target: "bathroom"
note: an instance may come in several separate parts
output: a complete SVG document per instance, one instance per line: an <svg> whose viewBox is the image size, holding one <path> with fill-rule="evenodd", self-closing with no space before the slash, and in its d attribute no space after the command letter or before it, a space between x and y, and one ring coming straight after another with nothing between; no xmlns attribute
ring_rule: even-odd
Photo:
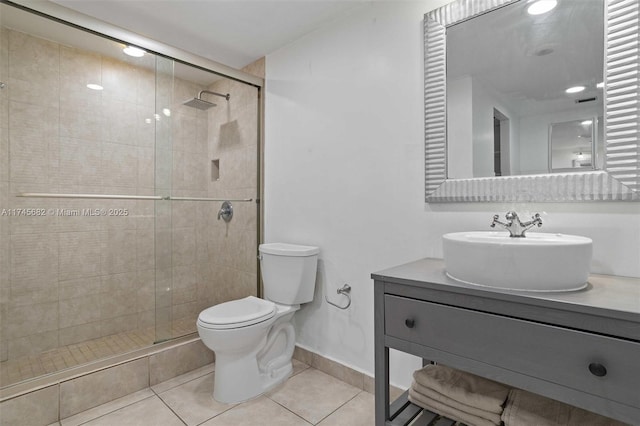
<svg viewBox="0 0 640 426"><path fill-rule="evenodd" d="M263 218L247 239L262 231L265 242L282 241L321 247L315 300L295 314L297 347L371 377L374 371L374 297L371 273L424 257L443 258L441 236L450 232L487 229L493 215L511 211L543 214L543 231L587 236L593 240L592 273L640 278L640 207L637 202L494 202L424 203L424 111L423 14L450 2L446 1L422 1L361 3L266 54L264 97ZM106 6L99 10L100 2L95 2L98 17L165 43L217 59L203 44L196 48L189 23L172 23L172 32L144 27L146 21L128 15L135 10ZM409 386L412 371L421 367L421 359L394 351L391 360L391 384L401 388ZM337 304L345 301L335 291L347 282L351 287L352 304L348 310L339 310L324 302L324 294ZM255 249L246 256L248 281L256 280ZM216 204L205 221L224 235L224 223L215 219ZM256 198L257 189L250 193L228 192L220 195L232 198ZM230 300L255 290L250 285L235 294L225 294ZM2 186L10 181L3 166ZM184 99L196 96L197 91L187 90ZM227 292L238 290L238 285L228 285ZM237 212L230 226L244 215ZM42 200L30 201L37 208ZM60 2L72 8L74 2ZM124 206L114 201L115 209ZM246 205L234 202L234 208ZM3 233L3 250L7 249ZM9 258L4 250L2 260Z"/></svg>

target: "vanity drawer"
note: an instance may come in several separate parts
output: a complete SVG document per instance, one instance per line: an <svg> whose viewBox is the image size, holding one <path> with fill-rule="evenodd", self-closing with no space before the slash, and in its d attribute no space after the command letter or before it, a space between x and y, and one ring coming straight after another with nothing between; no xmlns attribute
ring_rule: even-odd
<svg viewBox="0 0 640 426"><path fill-rule="evenodd" d="M541 379L635 407L640 407L640 343L589 333L455 307L390 295L385 295L385 334L394 337L509 370Z"/></svg>

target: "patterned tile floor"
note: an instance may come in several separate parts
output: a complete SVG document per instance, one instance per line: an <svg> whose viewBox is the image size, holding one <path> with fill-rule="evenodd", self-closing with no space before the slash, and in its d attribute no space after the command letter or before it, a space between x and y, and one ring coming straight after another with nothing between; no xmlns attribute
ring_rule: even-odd
<svg viewBox="0 0 640 426"><path fill-rule="evenodd" d="M288 381L267 394L241 404L223 404L214 400L212 396L215 368L212 364L144 390L62 420L56 426L76 426L80 425L97 426L127 425L152 426L182 426L186 425L219 426L307 426L311 425L328 426L370 426L374 424L374 396L294 359L294 373Z"/></svg>
<svg viewBox="0 0 640 426"><path fill-rule="evenodd" d="M25 356L0 363L0 388L44 375L54 373L72 367L147 347L153 344L155 340L155 328L147 328L117 334L57 348L35 355ZM195 320L189 318L176 321L172 324L172 336L177 337L196 332Z"/></svg>

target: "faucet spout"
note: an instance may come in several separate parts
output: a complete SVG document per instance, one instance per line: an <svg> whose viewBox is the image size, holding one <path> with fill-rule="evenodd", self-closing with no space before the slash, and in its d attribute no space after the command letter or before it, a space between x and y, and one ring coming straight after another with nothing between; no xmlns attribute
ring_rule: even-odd
<svg viewBox="0 0 640 426"><path fill-rule="evenodd" d="M542 220L539 213L537 213L533 216L531 221L522 222L515 211L508 211L505 216L508 222L504 223L499 220L499 215L494 215L493 220L490 226L495 229L496 224L509 231L510 237L517 238L524 238L526 231L535 226L542 227Z"/></svg>

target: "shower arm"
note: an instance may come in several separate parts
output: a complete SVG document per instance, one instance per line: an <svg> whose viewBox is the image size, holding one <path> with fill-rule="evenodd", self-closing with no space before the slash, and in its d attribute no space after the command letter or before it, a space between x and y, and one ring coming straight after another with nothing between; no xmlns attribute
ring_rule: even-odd
<svg viewBox="0 0 640 426"><path fill-rule="evenodd" d="M207 90L201 90L198 94L198 99L201 100L202 100L202 95L203 93L210 94L222 97L226 99L228 101L230 98L230 94L223 94Z"/></svg>

